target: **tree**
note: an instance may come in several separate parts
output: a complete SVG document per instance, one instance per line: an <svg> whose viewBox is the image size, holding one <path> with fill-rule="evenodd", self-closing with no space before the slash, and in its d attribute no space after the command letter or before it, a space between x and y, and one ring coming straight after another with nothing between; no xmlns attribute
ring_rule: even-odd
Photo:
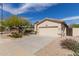
<svg viewBox="0 0 79 59"><path fill-rule="evenodd" d="M77 28L79 28L79 24L72 24L72 27Z"/></svg>
<svg viewBox="0 0 79 59"><path fill-rule="evenodd" d="M16 26L14 27L23 26L31 26L31 22L29 22L29 21L22 18L14 15L15 16L12 16L4 21L3 24L3 25L7 27L11 27Z"/></svg>

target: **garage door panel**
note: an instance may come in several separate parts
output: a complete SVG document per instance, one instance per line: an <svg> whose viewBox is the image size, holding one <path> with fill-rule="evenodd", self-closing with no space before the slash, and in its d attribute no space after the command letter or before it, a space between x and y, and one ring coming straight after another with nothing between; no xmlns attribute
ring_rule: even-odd
<svg viewBox="0 0 79 59"><path fill-rule="evenodd" d="M58 28L39 28L38 33L39 35L44 36L58 36Z"/></svg>

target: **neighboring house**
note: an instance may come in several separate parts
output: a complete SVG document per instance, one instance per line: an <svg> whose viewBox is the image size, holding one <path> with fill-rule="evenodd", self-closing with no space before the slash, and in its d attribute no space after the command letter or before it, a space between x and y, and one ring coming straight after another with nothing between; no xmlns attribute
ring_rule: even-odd
<svg viewBox="0 0 79 59"><path fill-rule="evenodd" d="M73 28L73 36L79 36L79 28Z"/></svg>
<svg viewBox="0 0 79 59"><path fill-rule="evenodd" d="M71 25L73 32L73 36L78 36L79 38L79 24L73 24Z"/></svg>
<svg viewBox="0 0 79 59"><path fill-rule="evenodd" d="M69 33L71 32L72 34L71 29L69 29L67 24L62 20L57 19L59 20L56 19L53 19L47 18L43 20L35 23L34 28L35 26L34 31L38 32L37 33L37 35L42 36L50 36L54 37L52 36L57 37L69 35L73 35Z"/></svg>

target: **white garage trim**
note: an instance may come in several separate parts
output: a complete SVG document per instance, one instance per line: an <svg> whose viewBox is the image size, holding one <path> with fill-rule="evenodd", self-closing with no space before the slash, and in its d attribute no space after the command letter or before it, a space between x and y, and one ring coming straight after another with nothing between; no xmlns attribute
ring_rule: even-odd
<svg viewBox="0 0 79 59"><path fill-rule="evenodd" d="M45 27L43 26L38 28L58 28L58 26L49 26Z"/></svg>

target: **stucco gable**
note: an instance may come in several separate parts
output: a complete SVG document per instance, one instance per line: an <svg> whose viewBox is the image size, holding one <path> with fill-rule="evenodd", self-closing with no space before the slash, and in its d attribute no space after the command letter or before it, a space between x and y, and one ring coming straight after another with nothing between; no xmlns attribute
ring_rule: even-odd
<svg viewBox="0 0 79 59"><path fill-rule="evenodd" d="M57 19L45 18L44 20L34 23L37 25L39 25L47 21L55 23L59 23L65 25L67 27L68 27L66 23L62 20Z"/></svg>

